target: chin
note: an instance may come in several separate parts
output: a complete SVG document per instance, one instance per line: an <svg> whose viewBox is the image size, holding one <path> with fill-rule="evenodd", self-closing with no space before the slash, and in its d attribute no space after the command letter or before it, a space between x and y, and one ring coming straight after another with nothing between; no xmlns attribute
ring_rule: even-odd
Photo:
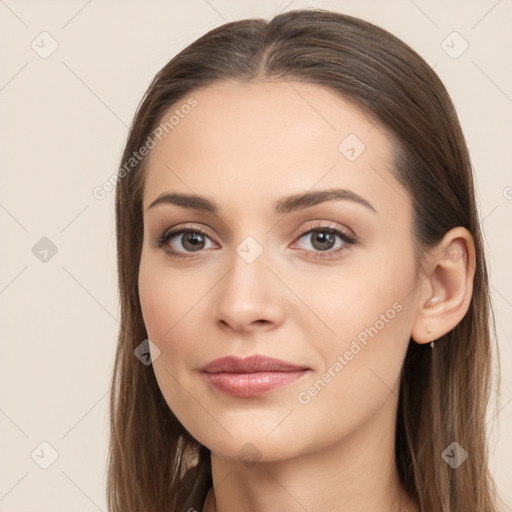
<svg viewBox="0 0 512 512"><path fill-rule="evenodd" d="M203 430L192 435L202 444L208 448L211 452L221 458L234 462L238 462L250 467L257 463L269 463L284 460L315 451L316 447L316 441L304 439L284 431L271 433L268 437L269 428L264 430L255 429L229 429L232 437L223 430L221 434L217 428L215 436ZM293 445L289 441L293 439Z"/></svg>

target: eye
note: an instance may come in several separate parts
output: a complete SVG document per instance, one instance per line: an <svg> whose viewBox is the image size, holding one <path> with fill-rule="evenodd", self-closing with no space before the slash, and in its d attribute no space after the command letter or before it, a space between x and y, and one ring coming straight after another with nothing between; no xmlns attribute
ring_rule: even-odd
<svg viewBox="0 0 512 512"><path fill-rule="evenodd" d="M357 244L357 239L352 235L336 227L329 224L320 224L312 227L299 236L299 240L304 239L309 242L309 248L305 247L308 252L313 252L313 257L327 257L343 250L348 246Z"/></svg>
<svg viewBox="0 0 512 512"><path fill-rule="evenodd" d="M188 253L199 252L204 249L210 248L207 243L209 240L212 244L210 237L204 232L196 228L181 227L177 229L165 232L156 239L156 247L162 248L168 246L165 250L168 254L178 257L189 257L185 254Z"/></svg>

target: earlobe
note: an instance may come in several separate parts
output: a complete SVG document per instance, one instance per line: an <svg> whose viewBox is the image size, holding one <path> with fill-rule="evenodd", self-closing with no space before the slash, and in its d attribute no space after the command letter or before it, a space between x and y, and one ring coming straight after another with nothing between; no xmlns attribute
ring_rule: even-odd
<svg viewBox="0 0 512 512"><path fill-rule="evenodd" d="M472 295L475 266L475 252L473 239L469 231L461 226L449 231L435 249L429 254L426 268L430 269L429 275L422 281L418 293L418 311L412 327L411 337L419 344L427 343L439 338L454 328L462 319L468 310Z"/></svg>

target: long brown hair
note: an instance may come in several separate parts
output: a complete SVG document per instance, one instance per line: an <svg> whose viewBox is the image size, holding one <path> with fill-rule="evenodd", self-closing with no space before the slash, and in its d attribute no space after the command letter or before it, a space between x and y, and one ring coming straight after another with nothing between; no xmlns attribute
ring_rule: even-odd
<svg viewBox="0 0 512 512"><path fill-rule="evenodd" d="M472 299L467 314L453 330L435 342L435 349L410 341L403 367L397 415L395 451L397 469L403 485L424 512L496 512L494 483L488 468L485 415L490 393L493 332L488 278L468 150L454 107L442 82L425 61L406 44L383 29L360 19L320 9L288 11L268 21L259 18L227 23L207 33L180 52L161 69L151 83L136 112L125 147L116 190L116 221L121 322L111 388L110 414L111 432L108 468L107 493L109 512L158 512L179 510L193 483L202 476L211 484L210 452L187 432L165 403L151 366L145 366L134 355L135 348L147 337L138 296L138 273L143 237L142 197L146 157L127 168L126 163L146 142L170 108L188 99L196 88L204 88L218 80L294 80L322 85L346 98L378 122L392 135L395 149L395 175L410 193L414 208L414 232L418 262L425 251L436 245L451 228L463 225L474 237L476 260ZM456 469L447 464L441 454L455 441L468 453L468 459Z"/></svg>

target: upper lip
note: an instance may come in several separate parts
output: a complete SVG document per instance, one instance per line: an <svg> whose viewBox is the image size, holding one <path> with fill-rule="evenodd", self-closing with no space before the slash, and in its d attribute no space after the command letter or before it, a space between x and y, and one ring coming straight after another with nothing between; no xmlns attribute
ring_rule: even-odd
<svg viewBox="0 0 512 512"><path fill-rule="evenodd" d="M289 362L274 358L260 355L253 355L245 358L241 358L234 356L227 356L216 359L208 363L201 368L201 372L212 373L220 373L222 372L235 373L274 372L295 371L310 369L308 367L294 364Z"/></svg>

